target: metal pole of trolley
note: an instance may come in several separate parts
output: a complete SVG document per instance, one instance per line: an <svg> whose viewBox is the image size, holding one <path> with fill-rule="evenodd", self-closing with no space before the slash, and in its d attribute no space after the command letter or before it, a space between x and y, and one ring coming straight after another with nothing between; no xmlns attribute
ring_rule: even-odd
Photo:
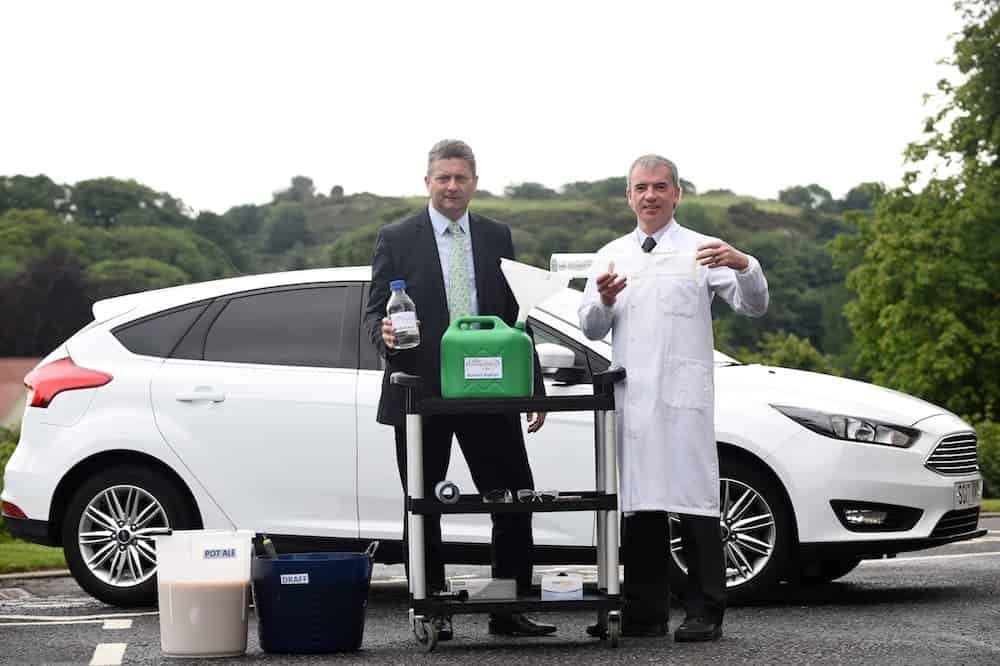
<svg viewBox="0 0 1000 666"><path fill-rule="evenodd" d="M606 492L605 481L605 466L604 435L606 431L606 411L600 410L594 412L595 416L594 426L595 430L594 444L595 448L595 488L598 493ZM606 515L604 511L596 511L596 544L597 570L597 590L607 590L607 565L604 546L606 525Z"/></svg>
<svg viewBox="0 0 1000 666"><path fill-rule="evenodd" d="M409 499L424 499L422 419L418 408L421 378L400 372L391 374L391 382L403 386L406 392L406 413L405 418L407 495ZM409 568L408 575L410 592L414 600L426 600L426 570L425 553L424 516L413 512L408 502L406 514L408 522L408 556Z"/></svg>
<svg viewBox="0 0 1000 666"><path fill-rule="evenodd" d="M620 591L619 566L619 506L616 502L616 508L606 511L605 526L605 554L607 593L611 595L618 595ZM606 490L618 494L617 464L616 417L614 410L605 412L604 423L605 429L602 443L604 447L604 486Z"/></svg>

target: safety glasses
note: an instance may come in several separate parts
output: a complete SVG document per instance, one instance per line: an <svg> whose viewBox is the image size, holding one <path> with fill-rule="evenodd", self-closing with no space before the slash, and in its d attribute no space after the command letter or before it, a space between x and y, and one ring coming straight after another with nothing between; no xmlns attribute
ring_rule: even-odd
<svg viewBox="0 0 1000 666"><path fill-rule="evenodd" d="M546 490L520 489L513 493L508 489L494 489L483 494L483 501L489 503L512 503L515 496L518 502L552 502L559 498L559 492L554 490Z"/></svg>

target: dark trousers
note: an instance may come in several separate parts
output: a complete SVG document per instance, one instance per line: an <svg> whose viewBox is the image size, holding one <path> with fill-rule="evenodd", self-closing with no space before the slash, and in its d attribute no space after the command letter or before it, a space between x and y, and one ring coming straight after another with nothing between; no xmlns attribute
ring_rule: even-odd
<svg viewBox="0 0 1000 666"><path fill-rule="evenodd" d="M625 567L624 587L626 620L638 623L658 623L667 621L669 592L668 566L670 534L668 518L666 512L638 512L623 519L623 563ZM718 518L684 514L680 518L680 532L688 574L685 588L680 595L687 615L704 617L721 623L724 614L726 599L724 557Z"/></svg>
<svg viewBox="0 0 1000 666"><path fill-rule="evenodd" d="M450 460L452 437L456 437L478 491L482 493L495 489L509 489L513 492L534 486L522 432L516 415L448 415L423 418L424 497L433 498L435 485L445 478ZM531 586L533 544L530 513L492 514L492 576L499 578L515 578L520 589ZM444 563L439 515L424 515L424 526L427 585L430 592L445 589ZM396 426L395 431L397 462L405 494L406 484L406 435L404 427ZM408 525L404 506L404 557L408 557Z"/></svg>

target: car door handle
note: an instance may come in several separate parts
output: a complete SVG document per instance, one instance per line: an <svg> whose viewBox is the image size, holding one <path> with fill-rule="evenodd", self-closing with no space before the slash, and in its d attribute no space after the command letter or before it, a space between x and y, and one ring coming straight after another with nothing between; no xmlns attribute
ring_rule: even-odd
<svg viewBox="0 0 1000 666"><path fill-rule="evenodd" d="M182 402L212 402L216 403L225 401L225 394L218 392L213 392L209 390L196 390L191 392L175 394L176 400Z"/></svg>

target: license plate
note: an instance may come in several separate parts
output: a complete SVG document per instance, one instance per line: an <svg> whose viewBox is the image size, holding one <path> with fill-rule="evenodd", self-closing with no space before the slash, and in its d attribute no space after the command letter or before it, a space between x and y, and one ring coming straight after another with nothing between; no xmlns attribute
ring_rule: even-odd
<svg viewBox="0 0 1000 666"><path fill-rule="evenodd" d="M954 509L964 509L978 507L981 502L982 484L981 480L958 482L954 484Z"/></svg>

